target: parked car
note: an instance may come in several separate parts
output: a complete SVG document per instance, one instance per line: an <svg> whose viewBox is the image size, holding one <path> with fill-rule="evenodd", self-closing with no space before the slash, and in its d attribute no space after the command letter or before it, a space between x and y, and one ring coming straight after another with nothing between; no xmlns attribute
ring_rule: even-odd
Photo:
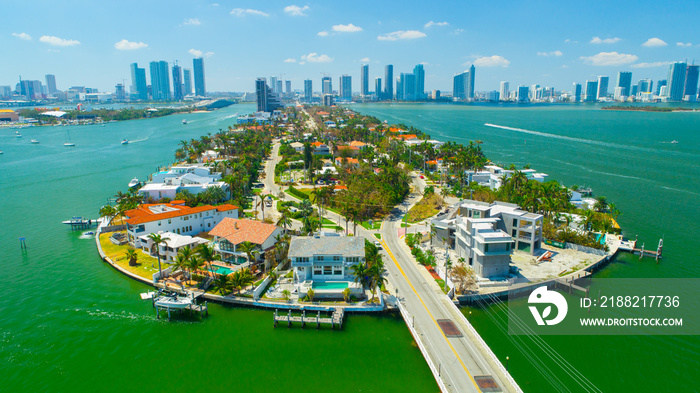
<svg viewBox="0 0 700 393"><path fill-rule="evenodd" d="M378 250L382 250L382 247L381 242L377 241L375 241L374 244Z"/></svg>

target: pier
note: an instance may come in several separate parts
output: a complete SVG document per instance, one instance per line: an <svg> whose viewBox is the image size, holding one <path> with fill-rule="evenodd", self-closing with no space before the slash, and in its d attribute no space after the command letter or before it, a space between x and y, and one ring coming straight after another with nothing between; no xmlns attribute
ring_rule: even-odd
<svg viewBox="0 0 700 393"><path fill-rule="evenodd" d="M94 225L96 226L100 220L94 219L88 219L81 217L72 217L70 220L62 221L62 223L70 226L72 230L85 229L89 228Z"/></svg>
<svg viewBox="0 0 700 393"><path fill-rule="evenodd" d="M293 322L300 323L303 329L307 323L311 324L315 324L317 329L323 324L330 325L333 330L337 325L340 330L343 324L345 311L343 307L336 307L333 311L331 317L321 316L321 311L317 311L315 315L313 314L307 316L305 309L302 309L302 315L292 315L292 311L291 309L285 314L279 314L276 308L273 318L274 323L273 327L277 327L278 323L287 323L287 327L291 327Z"/></svg>
<svg viewBox="0 0 700 393"><path fill-rule="evenodd" d="M645 256L654 258L658 262L662 257L663 243L663 239L660 239L656 250L645 249L645 245L643 242L641 248L637 248L638 241L636 239L633 241L625 241L620 244L619 249L625 251L632 253L636 255L639 255L640 259Z"/></svg>

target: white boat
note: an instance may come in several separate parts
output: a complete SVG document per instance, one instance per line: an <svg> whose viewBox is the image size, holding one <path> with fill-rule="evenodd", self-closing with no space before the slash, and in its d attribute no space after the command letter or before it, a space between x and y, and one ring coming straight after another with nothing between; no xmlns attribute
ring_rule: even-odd
<svg viewBox="0 0 700 393"><path fill-rule="evenodd" d="M30 143L35 144L39 144L40 142L38 140L32 139L30 142Z"/></svg>
<svg viewBox="0 0 700 393"><path fill-rule="evenodd" d="M70 139L69 130L67 130L67 140L64 144L64 146L69 147L73 147L76 145Z"/></svg>
<svg viewBox="0 0 700 393"><path fill-rule="evenodd" d="M161 295L155 299L155 305L159 307L178 309L184 309L192 304L192 299L188 297L184 297L173 295Z"/></svg>
<svg viewBox="0 0 700 393"><path fill-rule="evenodd" d="M182 122L183 126L184 125L188 124L186 119L183 119Z"/></svg>
<svg viewBox="0 0 700 393"><path fill-rule="evenodd" d="M134 178L129 182L128 187L131 188L138 186L140 183L138 179L139 178Z"/></svg>
<svg viewBox="0 0 700 393"><path fill-rule="evenodd" d="M122 140L121 143L123 145L127 145L129 142L126 138Z"/></svg>
<svg viewBox="0 0 700 393"><path fill-rule="evenodd" d="M680 143L676 140L674 140L670 142L672 143L670 144L676 144Z"/></svg>
<svg viewBox="0 0 700 393"><path fill-rule="evenodd" d="M18 132L17 131L15 135L16 137L17 138L22 138L22 135Z"/></svg>

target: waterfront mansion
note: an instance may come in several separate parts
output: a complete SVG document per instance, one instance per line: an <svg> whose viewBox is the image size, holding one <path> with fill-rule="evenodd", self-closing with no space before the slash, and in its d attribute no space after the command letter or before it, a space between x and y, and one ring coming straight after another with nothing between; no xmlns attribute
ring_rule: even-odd
<svg viewBox="0 0 700 393"><path fill-rule="evenodd" d="M156 172L151 175L151 181L146 184L137 191L145 198L151 198L155 200L159 200L165 198L175 199L177 193L186 190L195 195L211 187L218 187L228 193L229 187L226 183L221 181L221 173L217 172L211 172L211 168L207 167L202 164L184 164L180 165L176 165L167 170Z"/></svg>
<svg viewBox="0 0 700 393"><path fill-rule="evenodd" d="M300 298L306 296L309 289L313 289L316 298L342 298L344 288L350 288L351 294L359 297L363 292L361 286L354 282L354 278L352 266L365 262L365 240L361 237L329 236L314 235L316 236L293 237L290 242L288 255L294 273L294 281Z"/></svg>
<svg viewBox="0 0 700 393"><path fill-rule="evenodd" d="M452 207L449 212L432 220L435 235L432 239L433 246L448 247L455 250L458 256L465 259L467 265L472 267L478 276L488 278L504 277L509 274L511 255L512 251L517 249L533 254L541 247L542 242L543 216L522 210L517 205L498 201L491 204L472 200L465 200Z"/></svg>
<svg viewBox="0 0 700 393"><path fill-rule="evenodd" d="M142 248L139 238L152 233L167 232L190 236L209 231L227 217L238 218L238 207L228 204L216 206L205 205L192 208L185 205L184 201L175 200L170 203L152 204L141 204L138 208L129 210L124 213L127 230L128 241L136 248Z"/></svg>

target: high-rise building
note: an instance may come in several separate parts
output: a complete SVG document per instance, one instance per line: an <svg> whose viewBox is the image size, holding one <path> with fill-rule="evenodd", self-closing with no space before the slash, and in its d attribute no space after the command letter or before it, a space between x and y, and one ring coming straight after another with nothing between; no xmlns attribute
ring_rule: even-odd
<svg viewBox="0 0 700 393"><path fill-rule="evenodd" d="M173 91L173 96L174 100L181 100L184 98L182 80L182 76L181 67L176 64L172 67Z"/></svg>
<svg viewBox="0 0 700 393"><path fill-rule="evenodd" d="M290 80L286 80L285 83L285 93L287 96L291 96L292 94L291 82Z"/></svg>
<svg viewBox="0 0 700 393"><path fill-rule="evenodd" d="M637 84L632 86L632 90L630 95L636 97L639 89L639 85Z"/></svg>
<svg viewBox="0 0 700 393"><path fill-rule="evenodd" d="M282 96L284 92L283 91L283 82L280 78L279 80L278 78L276 88L276 93L279 95L277 96Z"/></svg>
<svg viewBox="0 0 700 393"><path fill-rule="evenodd" d="M667 80L659 80L657 83L656 93L654 93L658 96L661 96L661 88L667 86Z"/></svg>
<svg viewBox="0 0 700 393"><path fill-rule="evenodd" d="M131 93L135 99L142 100L148 100L148 90L147 86L145 68L139 68L137 63L132 63L130 67L132 80Z"/></svg>
<svg viewBox="0 0 700 393"><path fill-rule="evenodd" d="M582 88L581 84L577 83L573 83L572 94L572 98L574 102L581 102Z"/></svg>
<svg viewBox="0 0 700 393"><path fill-rule="evenodd" d="M435 100L439 100L441 95L441 91L439 90L433 90L432 93L432 99Z"/></svg>
<svg viewBox="0 0 700 393"><path fill-rule="evenodd" d="M698 93L698 79L700 68L700 66L696 65L688 65L686 70L685 81L685 85L684 90L683 99L687 101L695 101Z"/></svg>
<svg viewBox="0 0 700 393"><path fill-rule="evenodd" d="M206 96L205 78L203 58L202 57L193 59L193 66L195 94L197 96L203 97Z"/></svg>
<svg viewBox="0 0 700 393"><path fill-rule="evenodd" d="M274 93L271 90L267 85L265 78L257 78L256 83L256 94L257 110L260 112L271 112L277 109L283 108L283 106L279 100L278 96Z"/></svg>
<svg viewBox="0 0 700 393"><path fill-rule="evenodd" d="M499 95L501 100L507 100L509 97L509 82L505 81L501 81L500 84Z"/></svg>
<svg viewBox="0 0 700 393"><path fill-rule="evenodd" d="M459 99L463 100L467 98L466 88L468 77L469 71L464 71L463 73L457 74L453 77L453 99Z"/></svg>
<svg viewBox="0 0 700 393"><path fill-rule="evenodd" d="M598 83L598 88L596 96L596 100L600 100L606 98L608 94L608 90L609 78L608 76L598 76L597 85Z"/></svg>
<svg viewBox="0 0 700 393"><path fill-rule="evenodd" d="M332 81L330 77L326 76L322 78L322 93L325 97L326 94L331 94L332 96Z"/></svg>
<svg viewBox="0 0 700 393"><path fill-rule="evenodd" d="M340 78L339 92L340 97L344 100L351 101L352 99L352 81L351 76L347 75L342 75Z"/></svg>
<svg viewBox="0 0 700 393"><path fill-rule="evenodd" d="M333 98L332 94L325 94L323 97L323 105L326 106L333 106Z"/></svg>
<svg viewBox="0 0 700 393"><path fill-rule="evenodd" d="M171 100L170 87L169 64L165 61L150 62L150 70L153 100Z"/></svg>
<svg viewBox="0 0 700 393"><path fill-rule="evenodd" d="M126 98L126 93L125 88L123 84L117 84L115 87L115 100L120 101L124 101Z"/></svg>
<svg viewBox="0 0 700 393"><path fill-rule="evenodd" d="M186 96L192 94L192 88L191 75L190 70L185 68L184 70L183 68L183 94Z"/></svg>
<svg viewBox="0 0 700 393"><path fill-rule="evenodd" d="M473 99L474 97L475 72L475 68L473 64L472 64L469 69L468 71L469 73L466 88L466 95L468 99Z"/></svg>
<svg viewBox="0 0 700 393"><path fill-rule="evenodd" d="M421 100L425 98L425 73L423 64L419 64L414 67L413 74L415 77L415 85L414 100Z"/></svg>
<svg viewBox="0 0 700 393"><path fill-rule="evenodd" d="M384 95L383 99L392 100L394 96L393 83L394 79L393 74L393 65L385 65L385 73L384 84L385 82L384 91Z"/></svg>
<svg viewBox="0 0 700 393"><path fill-rule="evenodd" d="M596 80L589 80L591 81L586 81L585 96L584 102L594 102L597 100L598 86L598 81Z"/></svg>
<svg viewBox="0 0 700 393"><path fill-rule="evenodd" d="M44 76L46 80L46 84L48 91L46 92L51 95L57 92L55 76L56 75L48 74Z"/></svg>
<svg viewBox="0 0 700 393"><path fill-rule="evenodd" d="M667 81L668 80L667 98L671 101L681 101L683 97L685 85L685 79L687 68L687 63L683 62L674 62L670 64Z"/></svg>
<svg viewBox="0 0 700 393"><path fill-rule="evenodd" d="M271 77L270 78L270 82L269 86L273 93L278 94L277 88L277 84L278 78L273 76Z"/></svg>
<svg viewBox="0 0 700 393"><path fill-rule="evenodd" d="M520 85L518 88L517 93L517 98L518 102L528 102L529 100L529 87L524 85Z"/></svg>
<svg viewBox="0 0 700 393"><path fill-rule="evenodd" d="M637 90L635 95L644 93L648 93L652 92L653 88L653 81L650 79L643 79L638 82L637 86Z"/></svg>
<svg viewBox="0 0 700 393"><path fill-rule="evenodd" d="M362 66L361 64L360 86L360 95L365 96L369 95L369 68L368 64L363 64Z"/></svg>
<svg viewBox="0 0 700 393"><path fill-rule="evenodd" d="M626 72L622 71L618 73L618 74L616 87L620 87L623 89L619 93L623 96L629 96L630 91L631 87L632 76L632 72Z"/></svg>
<svg viewBox="0 0 700 393"><path fill-rule="evenodd" d="M530 86L529 91L530 100L532 101L541 99L541 89L539 84L534 84Z"/></svg>
<svg viewBox="0 0 700 393"><path fill-rule="evenodd" d="M304 94L306 102L311 102L312 100L313 95L312 86L312 80L308 79L304 81Z"/></svg>
<svg viewBox="0 0 700 393"><path fill-rule="evenodd" d="M376 77L378 78L375 78L375 93L376 97L378 100L381 99L382 93L382 80L380 77Z"/></svg>
<svg viewBox="0 0 700 393"><path fill-rule="evenodd" d="M411 101L416 100L417 83L417 79L415 73L401 73L398 79L397 83L396 100Z"/></svg>

